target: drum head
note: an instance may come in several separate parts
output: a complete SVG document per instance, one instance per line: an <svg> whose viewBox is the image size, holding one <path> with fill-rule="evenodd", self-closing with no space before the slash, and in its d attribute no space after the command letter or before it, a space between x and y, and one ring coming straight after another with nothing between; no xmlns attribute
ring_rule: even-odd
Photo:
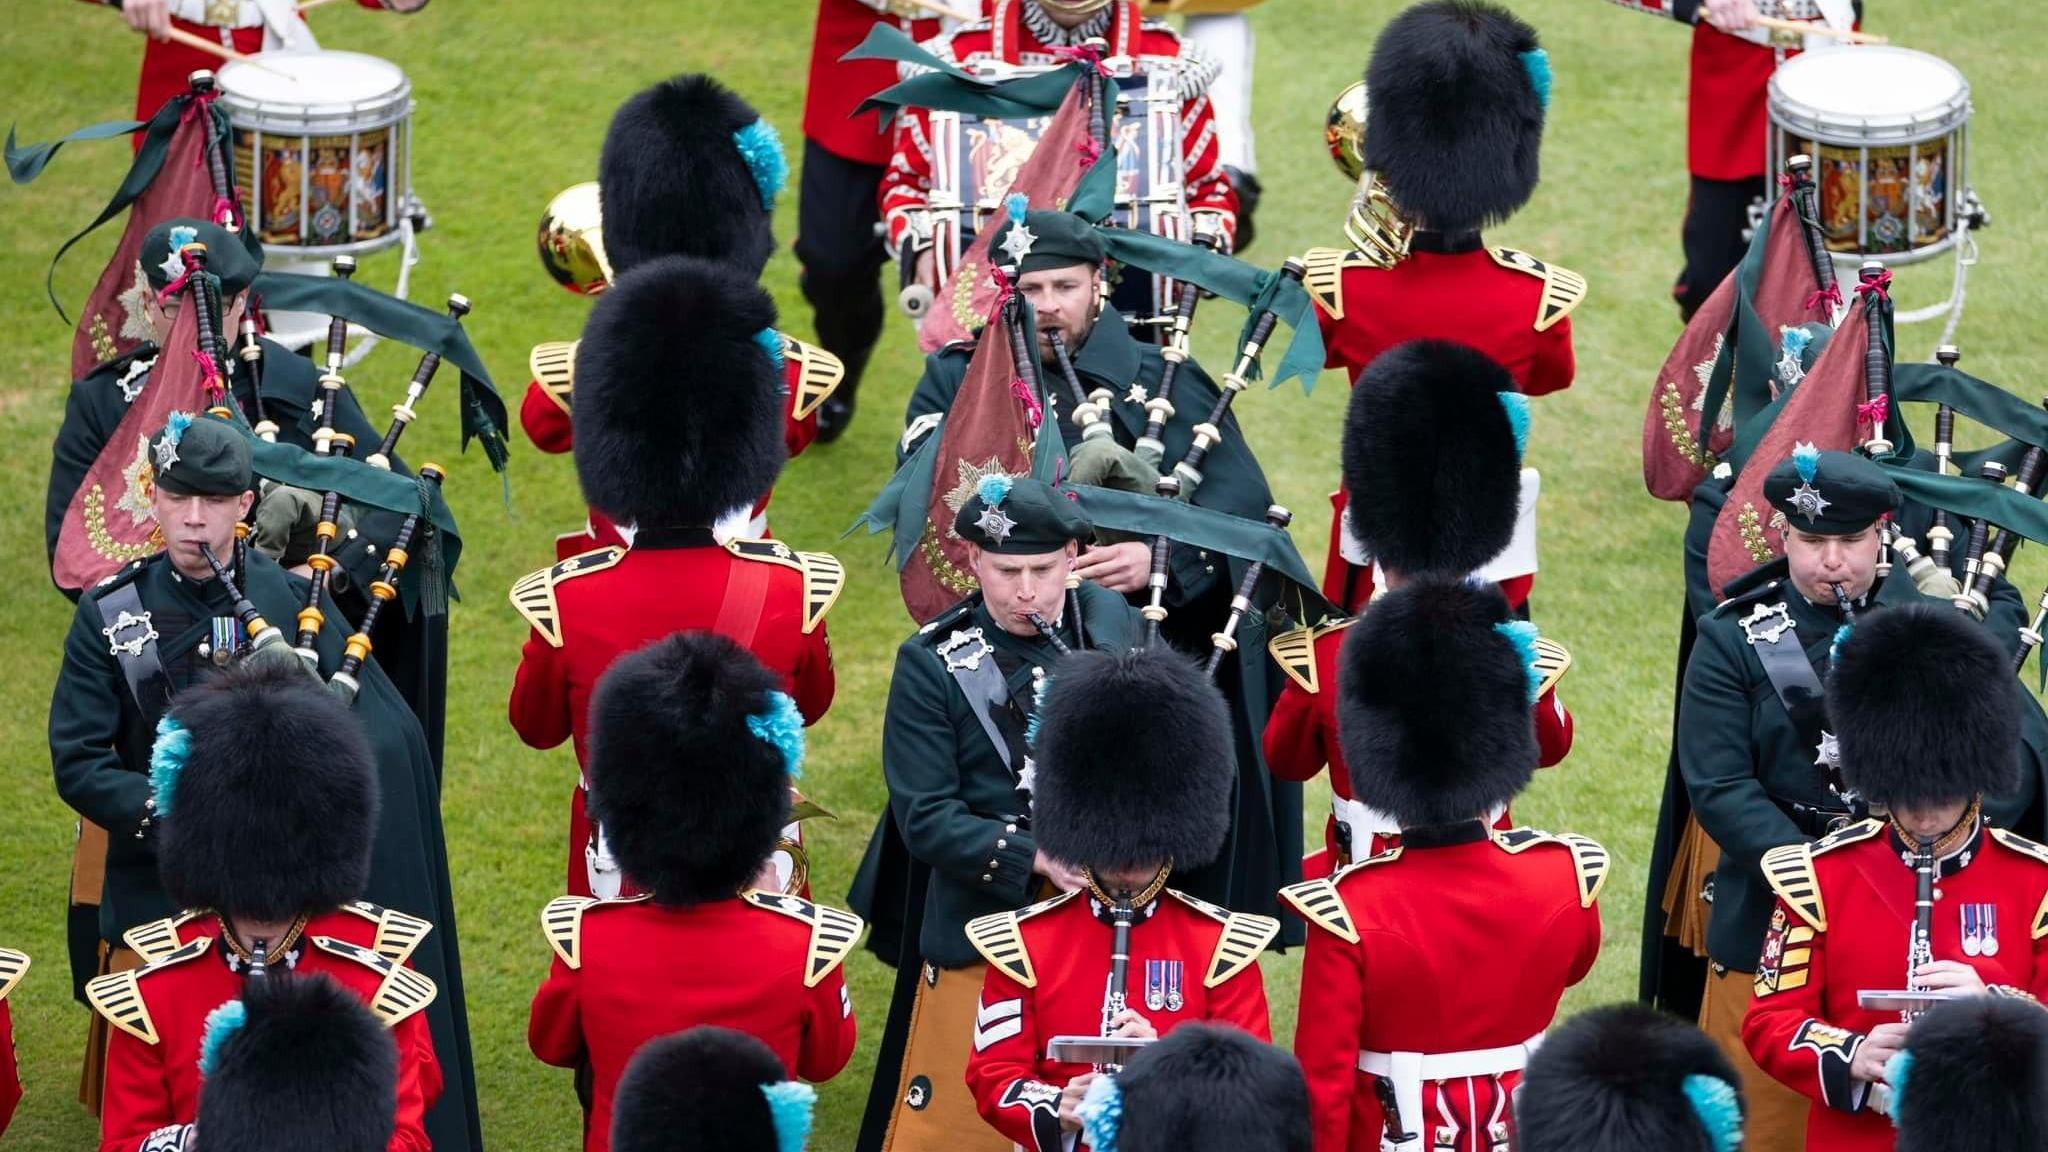
<svg viewBox="0 0 2048 1152"><path fill-rule="evenodd" d="M265 53L260 57L263 67L233 61L223 64L216 77L232 124L274 131L373 126L403 117L410 100L410 85L403 71L390 62L365 54L342 51L320 51L304 53Z"/></svg>
<svg viewBox="0 0 2048 1152"><path fill-rule="evenodd" d="M1845 144L1928 140L1946 134L1969 118L1969 85L1960 72L1947 62L1924 52L1889 46L1868 46L1807 52L1789 60L1774 73L1769 85L1771 118L1801 137Z"/></svg>

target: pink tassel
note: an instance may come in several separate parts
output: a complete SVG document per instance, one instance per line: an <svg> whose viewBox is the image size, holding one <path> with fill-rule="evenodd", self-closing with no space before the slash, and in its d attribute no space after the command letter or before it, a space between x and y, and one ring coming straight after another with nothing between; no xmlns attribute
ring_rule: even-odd
<svg viewBox="0 0 2048 1152"><path fill-rule="evenodd" d="M1889 403L1888 395L1881 394L1875 398L1857 405L1856 412L1859 424L1866 424L1874 428L1882 425L1888 417Z"/></svg>
<svg viewBox="0 0 2048 1152"><path fill-rule="evenodd" d="M1861 281L1856 285L1856 291L1888 298L1888 287L1892 280L1892 273L1890 269L1885 269L1872 279Z"/></svg>
<svg viewBox="0 0 2048 1152"><path fill-rule="evenodd" d="M1043 411L1033 391L1023 379L1014 379L1011 388L1012 397L1024 405L1029 426L1034 432L1039 429L1043 421Z"/></svg>

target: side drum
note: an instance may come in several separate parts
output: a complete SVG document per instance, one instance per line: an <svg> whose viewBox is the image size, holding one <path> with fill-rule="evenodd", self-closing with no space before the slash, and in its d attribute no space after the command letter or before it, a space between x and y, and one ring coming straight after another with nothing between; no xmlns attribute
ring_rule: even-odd
<svg viewBox="0 0 2048 1152"><path fill-rule="evenodd" d="M220 101L232 126L235 173L252 226L266 246L310 257L374 252L399 242L401 220L411 196L411 85L403 71L386 60L354 52L265 53L262 67L231 61L219 70Z"/></svg>
<svg viewBox="0 0 2048 1152"><path fill-rule="evenodd" d="M1970 92L1968 83L1955 67L1930 54L1888 45L1807 52L1788 61L1774 73L1768 88L1769 171L1781 172L1787 158L1804 152L1814 158L1820 221L1828 248L1852 260L1879 256L1891 264L1910 263L1946 251L1956 243L1958 218L1970 200L1967 177Z"/></svg>

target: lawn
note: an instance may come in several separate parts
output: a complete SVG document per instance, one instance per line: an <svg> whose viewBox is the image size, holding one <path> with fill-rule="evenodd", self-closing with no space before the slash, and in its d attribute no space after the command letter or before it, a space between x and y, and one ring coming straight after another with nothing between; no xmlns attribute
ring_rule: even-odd
<svg viewBox="0 0 2048 1152"><path fill-rule="evenodd" d="M1493 237L1585 273L1592 293L1575 315L1578 384L1538 404L1530 459L1546 473L1538 621L1577 658L1563 691L1579 722L1576 750L1517 806L1527 823L1589 834L1610 847L1617 865L1605 894L1606 950L1591 979L1567 998L1567 1012L1633 995L1646 862L1667 749L1682 513L1643 494L1638 445L1647 387L1678 329L1668 296L1686 187L1683 163L1685 32L1595 0L1534 0L1519 6L1540 29L1557 73L1542 187L1530 206ZM813 8L803 0L614 0L594 7L533 0L443 0L418 17L397 20L334 4L311 17L327 46L365 51L400 63L416 86L416 189L435 214L411 296L432 306L454 289L476 302L467 326L515 411L531 344L575 334L588 304L556 288L536 264L532 235L539 210L557 189L591 177L609 111L635 89L675 71L706 70L731 83L782 129L794 163ZM508 507L479 453L457 455L453 388L429 398L407 455L451 465L447 491L465 532L451 666L444 800L487 1141L499 1148L572 1148L579 1124L567 1074L537 1064L523 1043L527 1003L549 960L536 912L558 890L572 754L525 749L503 717L524 626L503 598L512 580L552 559L552 537L582 520L572 465L515 440ZM0 673L0 893L0 943L32 952L37 967L11 1000L28 1096L10 1134L20 1148L85 1148L95 1127L73 1098L86 1012L69 1000L61 928L72 819L51 787L42 729L70 606L49 586L36 525L51 438L62 413L70 337L41 292L47 256L103 203L128 157L119 144L69 148L35 186L0 191L0 437L0 505L17 507L0 548L0 643L15 654ZM909 627L879 540L837 538L888 475L901 407L919 371L911 329L892 314L851 434L794 462L776 490L775 533L803 548L833 548L848 565L849 588L830 618L841 686L834 709L813 731L806 784L840 819L817 828L813 888L828 901L841 896L883 799L878 736L893 649ZM2048 166L2022 154L2048 131L2047 18L2026 7L1921 2L1873 5L1872 27L1955 62L1977 86L1971 179L1995 214L1960 335L1968 369L2031 397L2038 345L2024 326L2043 309L2034 182ZM1321 123L1329 98L1362 68L1374 29L1398 8L1388 0L1271 0L1253 13L1258 38L1257 147L1266 192L1253 259L1269 265L1310 245L1337 243L1347 191L1322 152ZM111 12L77 3L15 4L0 34L0 89L14 94L6 113L29 141L130 112L139 43ZM1248 394L1238 410L1313 565L1323 556L1344 386L1331 372L1313 393ZM863 954L849 965L864 1037L854 1063L822 1092L816 1149L851 1146L886 1006L889 974ZM777 210L783 248L766 274L790 332L811 335L790 254L796 208L792 190ZM368 408L396 400L415 358L385 347L350 374ZM71 306L81 301L118 233L112 227L82 244L57 272L56 293ZM1291 1035L1298 958L1267 962L1277 1034ZM1213 367L1239 321L1206 310L1197 350ZM1921 270L1901 278L1905 304L1929 299L1940 276ZM2048 568L2023 552L2019 582L2030 601ZM1903 331L1901 352L1926 356L1935 334L1928 326ZM369 259L360 278L389 285L394 261Z"/></svg>

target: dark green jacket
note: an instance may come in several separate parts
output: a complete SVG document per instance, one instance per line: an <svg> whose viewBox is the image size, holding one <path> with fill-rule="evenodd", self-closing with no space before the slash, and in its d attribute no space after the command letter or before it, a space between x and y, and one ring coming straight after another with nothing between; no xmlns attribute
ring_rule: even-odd
<svg viewBox="0 0 2048 1152"><path fill-rule="evenodd" d="M133 584L158 636L158 654L173 695L204 677L214 665L196 650L212 640L214 619L232 616L232 604L219 580L187 580L161 553L129 566L79 599L50 706L48 730L53 772L59 794L76 812L107 830L108 846L100 913L101 939L118 942L126 929L177 912L158 879L154 829L141 824L151 792L147 766L162 702L146 711L138 706L105 633L100 601L118 588ZM380 807L366 900L428 919L436 926L411 959L440 989L429 1012L435 1046L449 1081L442 1105L428 1116L436 1150L475 1147L475 1101L453 904L436 777L423 735L402 697L372 659L363 669L355 706L379 768ZM237 581L266 619L287 627L304 602L308 584L253 552ZM346 633L330 600L327 622L318 640L323 679L339 665ZM251 834L289 834L290 830L251 830Z"/></svg>
<svg viewBox="0 0 2048 1152"><path fill-rule="evenodd" d="M936 618L898 648L883 733L883 769L889 790L889 810L882 815L849 895L849 904L875 926L869 946L891 964L909 958L906 937L915 932L917 955L939 967L954 968L980 962L963 929L976 916L1020 908L1034 901L1036 845L1030 830L1028 795L1020 790L1024 728L1033 707L1034 669L1052 672L1058 653L1045 638L1013 636L994 623L976 592ZM963 645L950 653L956 662L978 647L969 634L978 628L1008 691L1007 706L991 712L1009 747L1007 763L938 649L959 637ZM1120 596L1087 582L1079 590L1089 648L1128 650L1138 638L1139 616ZM1071 647L1075 642L1072 620L1062 620L1061 633Z"/></svg>
<svg viewBox="0 0 2048 1152"><path fill-rule="evenodd" d="M1715 877L1707 947L1713 962L1744 973L1755 969L1774 898L1760 871L1761 856L1772 847L1815 839L1813 827L1802 828L1796 807L1833 810L1842 804L1827 788L1825 770L1817 765L1817 741L1786 711L1741 623L1758 608L1784 603L1799 644L1824 683L1828 651L1842 618L1836 607L1810 603L1790 585L1783 558L1754 570L1730 586L1731 597L1698 621L1697 639L1683 678L1677 734L1679 768L1697 820L1723 852ZM2037 704L2029 709L2020 794L1986 799L1986 813L1993 824L2020 830L2039 796L2044 742ZM2006 584L1995 591L1985 625L2008 648L2015 642L2025 609L2015 590ZM1929 601L1896 569L1867 596L1858 618L1901 604Z"/></svg>

